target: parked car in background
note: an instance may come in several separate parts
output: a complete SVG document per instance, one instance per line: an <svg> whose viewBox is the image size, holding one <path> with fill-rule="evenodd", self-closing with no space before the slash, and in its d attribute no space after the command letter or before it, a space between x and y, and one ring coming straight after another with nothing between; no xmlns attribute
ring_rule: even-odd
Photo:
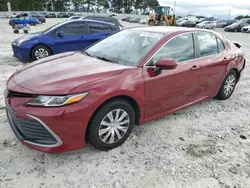
<svg viewBox="0 0 250 188"><path fill-rule="evenodd" d="M72 16L68 18L63 19L65 20L63 21L74 20L75 20L83 17L79 16Z"/></svg>
<svg viewBox="0 0 250 188"><path fill-rule="evenodd" d="M39 20L32 17L19 17L17 18L11 18L9 21L9 25L13 25L16 24L14 25L20 24L24 24L35 25L40 23Z"/></svg>
<svg viewBox="0 0 250 188"><path fill-rule="evenodd" d="M139 23L140 22L140 18L135 18L131 20L130 19L130 23Z"/></svg>
<svg viewBox="0 0 250 188"><path fill-rule="evenodd" d="M184 27L195 27L196 26L196 22L189 20L185 20L181 22L177 25L179 26Z"/></svg>
<svg viewBox="0 0 250 188"><path fill-rule="evenodd" d="M108 17L117 17L119 16L115 13L112 13L108 14Z"/></svg>
<svg viewBox="0 0 250 188"><path fill-rule="evenodd" d="M243 27L250 25L250 18L244 18L224 28L224 31L229 32L240 32Z"/></svg>
<svg viewBox="0 0 250 188"><path fill-rule="evenodd" d="M113 24L118 27L119 27L120 31L123 27L118 20L119 19L113 18L115 17L100 16L87 16L83 18L79 18L82 19L87 19L96 20L108 22Z"/></svg>
<svg viewBox="0 0 250 188"><path fill-rule="evenodd" d="M27 20L31 20L30 23L27 23L33 25L40 23L38 22L43 23L47 22L46 21L45 17L42 15L35 13L37 12L32 12L30 13L22 13L15 16L17 17L12 19L16 19L18 18L20 20L26 20L26 22L30 22ZM34 19L38 21L36 23L34 20Z"/></svg>
<svg viewBox="0 0 250 188"><path fill-rule="evenodd" d="M220 20L216 22L216 27L219 28L223 28L227 26L227 24L225 20Z"/></svg>
<svg viewBox="0 0 250 188"><path fill-rule="evenodd" d="M250 25L244 27L240 30L243 32L245 32L250 33Z"/></svg>
<svg viewBox="0 0 250 188"><path fill-rule="evenodd" d="M69 14L65 13L59 13L57 16L57 18L69 18L71 16Z"/></svg>
<svg viewBox="0 0 250 188"><path fill-rule="evenodd" d="M38 12L32 12L28 14L28 17L31 17L39 20L41 23L45 23L46 22L46 18L42 15L37 13Z"/></svg>
<svg viewBox="0 0 250 188"><path fill-rule="evenodd" d="M122 18L122 21L127 21L132 17L124 17L126 18Z"/></svg>
<svg viewBox="0 0 250 188"><path fill-rule="evenodd" d="M56 18L57 17L55 13L49 13L44 17L49 18Z"/></svg>
<svg viewBox="0 0 250 188"><path fill-rule="evenodd" d="M66 152L86 147L86 138L96 148L100 150L108 150L118 147L128 138L135 124L140 125L172 113L209 98L215 97L221 100L226 100L232 95L240 78L245 66L245 59L243 51L220 34L213 32L198 29L178 28L157 26L153 27L133 28L124 30L104 39L81 52L69 52L45 58L18 70L7 81L4 97L8 119L11 127L18 139L27 146L43 152Z"/></svg>
<svg viewBox="0 0 250 188"><path fill-rule="evenodd" d="M216 23L212 21L204 21L196 25L197 28L209 29L213 29L216 28Z"/></svg>
<svg viewBox="0 0 250 188"><path fill-rule="evenodd" d="M48 56L64 52L77 50L81 50L85 48L99 40L109 35L118 31L118 28L112 24L105 22L90 20L73 20L59 23L41 32L26 35L19 38L12 42L12 46L14 54L14 56L22 60L35 60L47 57Z"/></svg>
<svg viewBox="0 0 250 188"><path fill-rule="evenodd" d="M16 18L17 14L15 13L14 12L11 16L11 18Z"/></svg>
<svg viewBox="0 0 250 188"><path fill-rule="evenodd" d="M142 24L147 24L147 19L141 19L139 23Z"/></svg>

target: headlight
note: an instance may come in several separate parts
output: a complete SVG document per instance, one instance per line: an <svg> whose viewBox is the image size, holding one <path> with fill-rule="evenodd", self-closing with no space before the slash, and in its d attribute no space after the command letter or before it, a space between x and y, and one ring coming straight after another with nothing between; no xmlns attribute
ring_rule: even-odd
<svg viewBox="0 0 250 188"><path fill-rule="evenodd" d="M40 95L33 99L29 102L28 101L27 105L34 106L44 106L53 107L69 105L75 103L79 102L80 101L88 95L88 92L85 92L85 93L69 95L65 96L44 96Z"/></svg>
<svg viewBox="0 0 250 188"><path fill-rule="evenodd" d="M33 37L26 37L24 38L18 39L13 42L12 45L17 46L19 46L23 43L31 39Z"/></svg>

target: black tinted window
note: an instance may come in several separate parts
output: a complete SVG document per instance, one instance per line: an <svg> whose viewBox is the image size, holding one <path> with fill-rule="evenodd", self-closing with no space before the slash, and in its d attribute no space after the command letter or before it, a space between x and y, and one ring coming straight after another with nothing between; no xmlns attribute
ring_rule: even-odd
<svg viewBox="0 0 250 188"><path fill-rule="evenodd" d="M225 48L224 43L223 45L222 41L217 38L218 45L218 49L219 53L223 51Z"/></svg>
<svg viewBox="0 0 250 188"><path fill-rule="evenodd" d="M216 54L218 53L217 41L215 36L211 34L207 33L198 33L198 40L200 45L200 49L201 57Z"/></svg>
<svg viewBox="0 0 250 188"><path fill-rule="evenodd" d="M194 58L194 54L193 35L190 33L186 34L182 34L175 37L165 44L165 46L158 51L153 58L153 62L151 63L155 64L159 59L164 58L170 58L176 60L177 63L190 60Z"/></svg>
<svg viewBox="0 0 250 188"><path fill-rule="evenodd" d="M81 35L85 33L86 33L85 30L85 23L69 23L71 24L67 24L59 28L57 31L63 31L65 36L69 35L67 36L72 35Z"/></svg>
<svg viewBox="0 0 250 188"><path fill-rule="evenodd" d="M89 33L98 33L111 31L111 27L110 27L107 25L99 23L93 23L89 22L88 24L89 28Z"/></svg>

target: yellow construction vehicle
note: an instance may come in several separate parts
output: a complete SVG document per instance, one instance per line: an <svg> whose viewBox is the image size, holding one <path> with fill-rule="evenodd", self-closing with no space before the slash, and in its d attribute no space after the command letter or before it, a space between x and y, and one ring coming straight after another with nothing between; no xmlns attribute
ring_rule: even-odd
<svg viewBox="0 0 250 188"><path fill-rule="evenodd" d="M156 25L165 26L171 26L175 25L175 15L170 15L171 9L170 7L164 6L159 6L155 8L155 13L151 15L148 21L148 25L151 26L158 26Z"/></svg>

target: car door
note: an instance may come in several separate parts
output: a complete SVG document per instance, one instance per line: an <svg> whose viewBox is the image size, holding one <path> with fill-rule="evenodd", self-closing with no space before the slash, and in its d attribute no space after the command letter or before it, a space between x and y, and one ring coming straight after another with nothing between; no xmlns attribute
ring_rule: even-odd
<svg viewBox="0 0 250 188"><path fill-rule="evenodd" d="M53 40L49 41L48 41L51 46L56 53L68 52L69 51L83 50L83 49L85 45L83 39L86 33L86 23L83 21L79 22L72 22L61 26L53 31L52 36Z"/></svg>
<svg viewBox="0 0 250 188"><path fill-rule="evenodd" d="M230 60L231 58L225 49L225 44L224 46L223 41L213 34L212 33L204 32L197 32L199 33L195 33L195 37L197 37L197 43L199 54L199 58L201 69L201 73L200 84L198 90L199 96L202 97L206 96L209 97L214 97L216 94L226 73L227 64Z"/></svg>
<svg viewBox="0 0 250 188"><path fill-rule="evenodd" d="M145 83L145 117L148 118L163 112L171 112L171 111L189 103L196 99L200 76L199 61L194 59L196 55L192 33L184 33L176 36L168 41L151 59L143 68L143 75ZM173 70L164 70L158 75L153 74L154 65L160 58L171 58L175 60L179 65Z"/></svg>
<svg viewBox="0 0 250 188"><path fill-rule="evenodd" d="M84 42L85 48L102 39L106 37L111 34L113 29L110 25L96 22L88 22L87 25L87 33L82 39Z"/></svg>

